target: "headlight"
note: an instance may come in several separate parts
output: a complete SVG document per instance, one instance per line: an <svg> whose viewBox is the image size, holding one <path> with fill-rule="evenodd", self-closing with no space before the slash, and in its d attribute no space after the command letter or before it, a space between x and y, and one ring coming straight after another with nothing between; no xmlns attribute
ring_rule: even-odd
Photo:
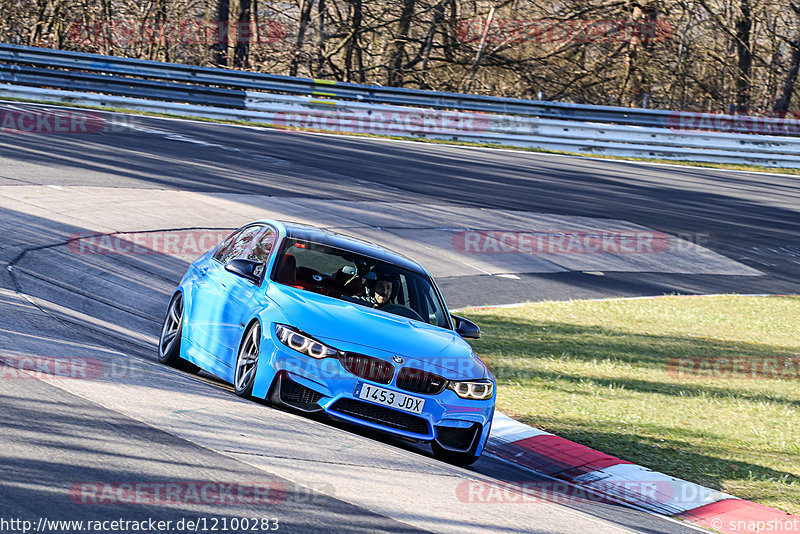
<svg viewBox="0 0 800 534"><path fill-rule="evenodd" d="M275 329L277 337L283 344L296 351L317 359L338 355L338 351L332 348L327 346L294 328L286 325L276 324Z"/></svg>
<svg viewBox="0 0 800 534"><path fill-rule="evenodd" d="M455 392L460 398L475 400L484 400L490 398L493 393L493 382L486 380L477 380L475 381L449 381L447 387Z"/></svg>

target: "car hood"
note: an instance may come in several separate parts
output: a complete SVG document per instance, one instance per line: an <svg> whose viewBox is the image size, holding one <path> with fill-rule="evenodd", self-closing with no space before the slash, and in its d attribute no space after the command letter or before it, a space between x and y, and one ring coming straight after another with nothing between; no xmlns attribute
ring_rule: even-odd
<svg viewBox="0 0 800 534"><path fill-rule="evenodd" d="M271 283L266 294L283 312L290 325L339 350L363 353L390 361L396 355L404 359L403 365L445 375L449 379L474 379L489 376L485 366L473 352L469 344L453 331L447 330L417 321L303 290Z"/></svg>

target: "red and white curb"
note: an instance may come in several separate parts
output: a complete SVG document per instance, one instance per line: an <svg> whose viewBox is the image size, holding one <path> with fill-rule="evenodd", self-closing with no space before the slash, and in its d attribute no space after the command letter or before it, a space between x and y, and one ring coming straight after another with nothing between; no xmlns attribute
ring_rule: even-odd
<svg viewBox="0 0 800 534"><path fill-rule="evenodd" d="M679 518L690 523L728 534L779 532L800 532L800 517L657 472L631 463L524 424L496 412L486 451L505 460L581 487L594 494L608 497L609 502L621 502L658 514Z"/></svg>

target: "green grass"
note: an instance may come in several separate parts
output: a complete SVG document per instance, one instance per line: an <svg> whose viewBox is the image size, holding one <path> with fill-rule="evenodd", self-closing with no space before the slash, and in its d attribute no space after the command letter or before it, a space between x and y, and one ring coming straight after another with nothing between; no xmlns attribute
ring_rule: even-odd
<svg viewBox="0 0 800 534"><path fill-rule="evenodd" d="M462 314L479 323L485 336L473 344L498 378L498 409L523 422L649 468L796 514L800 512L800 297L669 297L654 299L530 303L517 308L469 309ZM791 360L791 367L767 368L770 378L731 378L706 372L687 377L668 365L672 358L716 358L754 363Z"/></svg>
<svg viewBox="0 0 800 534"><path fill-rule="evenodd" d="M350 132L336 132L324 130L316 130L304 128L293 128L265 123L237 120L227 120L176 114L143 111L117 107L103 106L95 106L30 99L23 99L3 96L4 100L106 111L153 117L186 119L204 122L297 131L315 132L348 136L402 140L436 144L502 149L580 157L625 161L654 163L698 167L768 173L800 175L800 169L771 167L755 165L684 161L635 157L613 156L543 149L491 143L478 143L454 140L429 139L422 137L395 136Z"/></svg>

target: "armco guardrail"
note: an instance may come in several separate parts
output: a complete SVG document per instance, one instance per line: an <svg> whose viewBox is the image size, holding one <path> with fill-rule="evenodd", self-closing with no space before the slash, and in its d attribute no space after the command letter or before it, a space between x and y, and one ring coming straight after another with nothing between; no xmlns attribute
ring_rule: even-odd
<svg viewBox="0 0 800 534"><path fill-rule="evenodd" d="M670 129L676 112L599 106L589 106L371 86L157 62L37 48L0 44L0 96L121 108L260 123L280 127L488 143L600 155L800 168L800 137Z"/></svg>
<svg viewBox="0 0 800 534"><path fill-rule="evenodd" d="M451 109L523 115L572 120L655 126L666 126L669 112L657 110L600 106L584 106L567 103L547 102L464 94L364 85L196 66L165 63L143 60L5 44L0 44L0 81L7 83L21 83L34 86L38 76L52 76L52 69L103 73L107 82L110 77L120 76L130 84L132 76L244 90L320 96L367 103L415 106L438 109ZM49 86L67 89L76 88L62 83ZM33 66L24 71L14 69L23 65Z"/></svg>

